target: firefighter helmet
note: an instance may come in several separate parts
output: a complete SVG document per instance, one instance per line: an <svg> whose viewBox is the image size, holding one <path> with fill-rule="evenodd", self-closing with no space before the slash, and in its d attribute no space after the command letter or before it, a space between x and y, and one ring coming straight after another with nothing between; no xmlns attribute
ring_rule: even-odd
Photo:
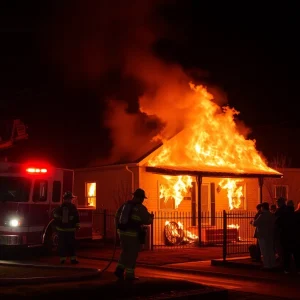
<svg viewBox="0 0 300 300"><path fill-rule="evenodd" d="M147 199L146 194L145 196L145 191L142 189L138 188L133 194L136 198Z"/></svg>
<svg viewBox="0 0 300 300"><path fill-rule="evenodd" d="M68 191L64 193L63 197L64 201L66 199L72 199L77 197L72 193L73 192Z"/></svg>

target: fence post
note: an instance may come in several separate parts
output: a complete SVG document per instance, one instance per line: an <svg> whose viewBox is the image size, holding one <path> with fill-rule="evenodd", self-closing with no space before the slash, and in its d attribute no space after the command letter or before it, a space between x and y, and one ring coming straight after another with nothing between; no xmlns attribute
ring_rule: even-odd
<svg viewBox="0 0 300 300"><path fill-rule="evenodd" d="M103 214L103 239L106 239L107 231L106 233L107 229L107 221L106 223L107 217L107 211L108 210L104 209Z"/></svg>
<svg viewBox="0 0 300 300"><path fill-rule="evenodd" d="M227 214L225 210L223 210L223 261L226 261L227 255Z"/></svg>
<svg viewBox="0 0 300 300"><path fill-rule="evenodd" d="M153 243L153 235L154 237L153 228L154 230L153 221L150 225L150 249L152 252L154 248Z"/></svg>

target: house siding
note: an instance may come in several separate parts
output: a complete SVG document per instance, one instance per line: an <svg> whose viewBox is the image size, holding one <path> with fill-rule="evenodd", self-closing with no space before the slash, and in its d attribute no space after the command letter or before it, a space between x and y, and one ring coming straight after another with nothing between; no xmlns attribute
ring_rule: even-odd
<svg viewBox="0 0 300 300"><path fill-rule="evenodd" d="M283 174L283 178L275 179L270 178L266 178L264 181L263 190L263 197L264 201L266 201L270 203L275 203L276 199L274 193L274 186L277 185L287 185L288 187L288 200L293 200L296 206L299 202L300 198L300 190L299 186L300 178L300 169L298 168L286 168L282 169L277 170Z"/></svg>
<svg viewBox="0 0 300 300"><path fill-rule="evenodd" d="M96 182L96 208L101 210L101 208L115 211L121 203L131 198L132 191L138 184L138 167L133 167L129 169L134 173L133 179L131 173L123 166L114 166L112 167L98 168L82 170L75 170L74 179L74 192L78 197L78 205L82 206L86 205L85 190L85 186L87 182ZM132 184L132 180L134 180L134 184Z"/></svg>
<svg viewBox="0 0 300 300"><path fill-rule="evenodd" d="M158 182L164 181L162 179L163 175L150 173L145 171L145 168L140 167L140 187L144 189L147 193L148 199L145 204L150 211L159 211L159 197ZM245 189L245 201L244 206L239 210L249 210L254 211L256 210L256 206L259 202L259 187L257 179L244 179ZM227 190L221 189L219 192L217 191L218 185L222 178L203 178L202 185L211 185L211 183L214 183L215 193L215 211L218 212L225 210L229 210L229 204L227 196ZM177 211L186 212L191 212L191 200L183 200L178 207ZM211 205L211 197L210 186L209 189L209 208Z"/></svg>

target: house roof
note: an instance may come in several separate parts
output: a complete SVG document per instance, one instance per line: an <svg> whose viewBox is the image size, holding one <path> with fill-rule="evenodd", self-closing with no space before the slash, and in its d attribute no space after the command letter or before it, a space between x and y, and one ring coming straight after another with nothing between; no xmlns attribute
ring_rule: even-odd
<svg viewBox="0 0 300 300"><path fill-rule="evenodd" d="M262 172L260 173L255 170L247 170L244 172L236 172L232 170L228 170L221 168L208 167L204 168L194 168L192 167L188 168L182 167L162 166L158 167L146 166L146 172L149 172L159 174L176 176L181 175L197 176L206 177L223 177L246 178L263 178L265 177L280 178L284 176L280 173L272 173Z"/></svg>
<svg viewBox="0 0 300 300"><path fill-rule="evenodd" d="M154 141L150 139L146 139L145 143L142 143L133 156L108 163L100 165L99 167L102 167L116 165L137 164L140 163L143 165L145 161L146 168L146 172L156 173L157 174L178 176L179 175L185 175L207 177L215 177L248 178L282 178L284 174L278 173L280 172L270 170L270 172L265 171L259 172L256 168L250 169L245 169L241 171L224 167L205 166L205 165L197 167L191 166L184 167L166 166L147 166L147 158L157 150L164 144L159 140ZM182 132L180 129L179 131L168 139L170 140Z"/></svg>

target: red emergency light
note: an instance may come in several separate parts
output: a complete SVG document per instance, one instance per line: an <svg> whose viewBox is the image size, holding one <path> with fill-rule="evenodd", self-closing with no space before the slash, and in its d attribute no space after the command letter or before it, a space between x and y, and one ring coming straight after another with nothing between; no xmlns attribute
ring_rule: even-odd
<svg viewBox="0 0 300 300"><path fill-rule="evenodd" d="M32 168L27 168L26 171L27 173L34 174L42 174L40 173L44 174L47 173L48 170L45 168L36 168L30 167Z"/></svg>

